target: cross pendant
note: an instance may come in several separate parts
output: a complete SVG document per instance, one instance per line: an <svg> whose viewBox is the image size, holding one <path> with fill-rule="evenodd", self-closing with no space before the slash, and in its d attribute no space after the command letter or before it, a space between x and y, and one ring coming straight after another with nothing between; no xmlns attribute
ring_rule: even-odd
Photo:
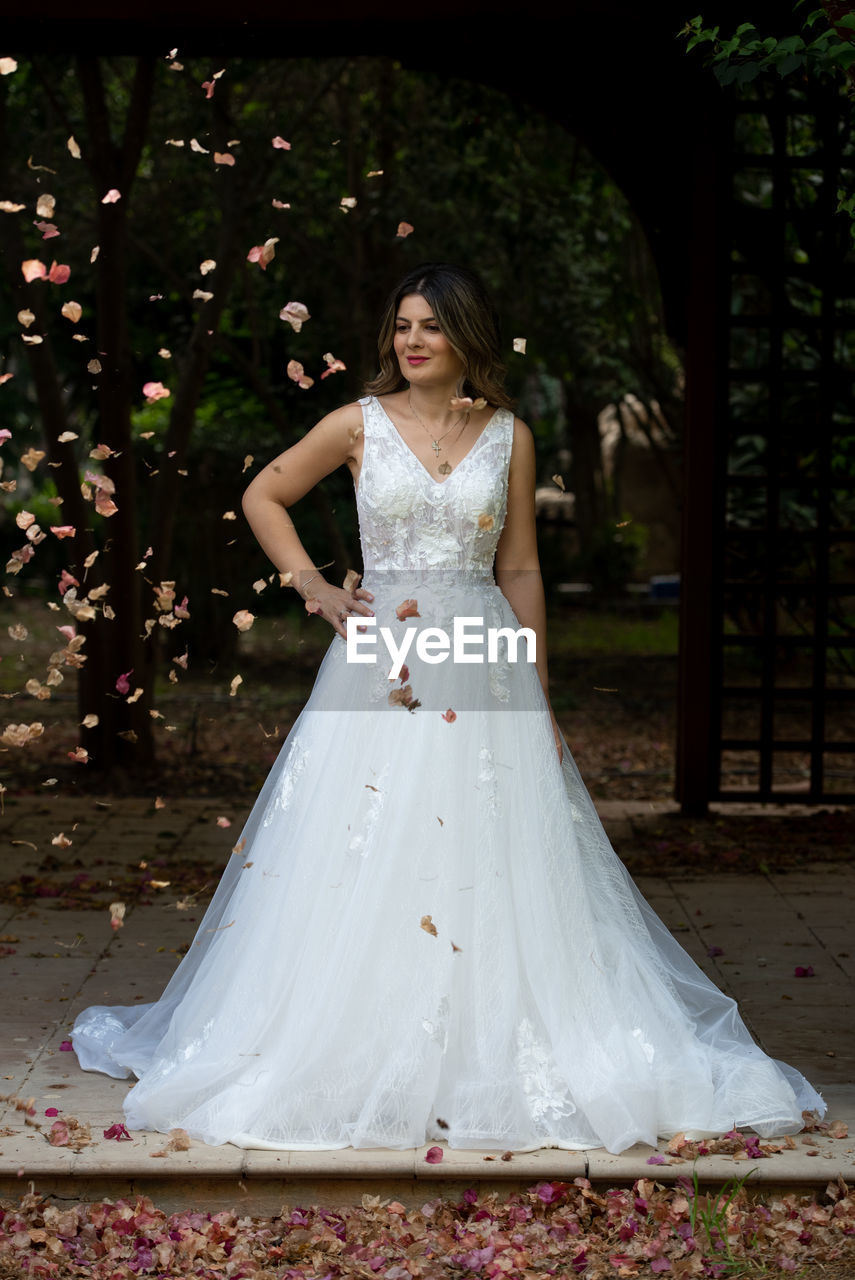
<svg viewBox="0 0 855 1280"><path fill-rule="evenodd" d="M432 443L432 447L437 458L440 451L440 446L438 441L434 440Z"/></svg>

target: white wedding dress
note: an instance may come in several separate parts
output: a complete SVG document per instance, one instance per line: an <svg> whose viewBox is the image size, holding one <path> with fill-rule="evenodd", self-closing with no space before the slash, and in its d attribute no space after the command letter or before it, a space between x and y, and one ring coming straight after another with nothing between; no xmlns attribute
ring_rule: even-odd
<svg viewBox="0 0 855 1280"><path fill-rule="evenodd" d="M822 1098L794 1068L769 1058L752 1040L733 1003L706 978L643 899L611 847L567 748L559 763L546 701L533 664L511 661L503 643L496 663L423 662L412 647L406 659L412 703L389 702L391 660L378 634L376 664L348 662L346 641L334 636L308 700L265 783L192 944L158 1002L141 1006L88 1008L75 1021L71 1038L82 1068L138 1078L123 1104L128 1128L165 1131L178 1125L206 1143L266 1148L407 1148L444 1138L452 1148L506 1149L606 1147L612 1153L680 1131L710 1135L746 1125L766 1137L800 1130L803 1108L826 1112ZM374 398L364 399L364 457L357 493L365 587L373 591L377 623L400 637L409 626L451 628L455 614L484 619L483 627L520 627L491 570L504 520L514 416L499 409L465 458L442 483L431 478ZM419 614L400 620L395 610L410 598Z"/></svg>

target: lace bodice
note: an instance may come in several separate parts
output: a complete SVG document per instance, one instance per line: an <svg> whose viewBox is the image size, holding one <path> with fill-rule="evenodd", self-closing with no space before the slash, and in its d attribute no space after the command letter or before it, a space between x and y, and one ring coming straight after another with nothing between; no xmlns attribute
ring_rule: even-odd
<svg viewBox="0 0 855 1280"><path fill-rule="evenodd" d="M512 445L514 414L508 409L498 409L472 447L443 482L435 480L404 441L376 397L363 397L364 451L356 497L365 574L378 570L468 570L491 575L496 548L506 518L509 463Z"/></svg>

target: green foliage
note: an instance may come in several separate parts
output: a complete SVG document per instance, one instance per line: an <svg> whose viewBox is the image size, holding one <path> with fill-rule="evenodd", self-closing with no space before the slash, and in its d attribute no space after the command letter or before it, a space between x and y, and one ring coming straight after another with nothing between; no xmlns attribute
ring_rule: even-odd
<svg viewBox="0 0 855 1280"><path fill-rule="evenodd" d="M818 6L802 17L801 31L782 36L762 36L752 22L742 23L728 39L721 37L719 25L707 27L701 14L689 20L680 33L686 40L687 52L702 47L707 49L706 61L721 87L746 88L761 77L773 74L782 79L796 75L822 83L838 84L847 94L855 114L855 13L835 18L833 26L825 9ZM838 211L849 216L851 237L855 242L855 195L842 189L838 193ZM797 0L793 10L805 9L805 0Z"/></svg>

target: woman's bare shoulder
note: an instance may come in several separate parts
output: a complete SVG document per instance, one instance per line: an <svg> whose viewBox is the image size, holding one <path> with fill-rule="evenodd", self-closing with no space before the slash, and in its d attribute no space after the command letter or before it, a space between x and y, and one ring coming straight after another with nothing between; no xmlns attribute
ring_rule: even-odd
<svg viewBox="0 0 855 1280"><path fill-rule="evenodd" d="M328 424L332 427L343 427L348 428L362 425L363 421L362 404L358 401L353 401L333 410L322 419L317 425Z"/></svg>
<svg viewBox="0 0 855 1280"><path fill-rule="evenodd" d="M535 446L533 431L524 420L515 415L513 421L512 451L520 455L533 455Z"/></svg>

